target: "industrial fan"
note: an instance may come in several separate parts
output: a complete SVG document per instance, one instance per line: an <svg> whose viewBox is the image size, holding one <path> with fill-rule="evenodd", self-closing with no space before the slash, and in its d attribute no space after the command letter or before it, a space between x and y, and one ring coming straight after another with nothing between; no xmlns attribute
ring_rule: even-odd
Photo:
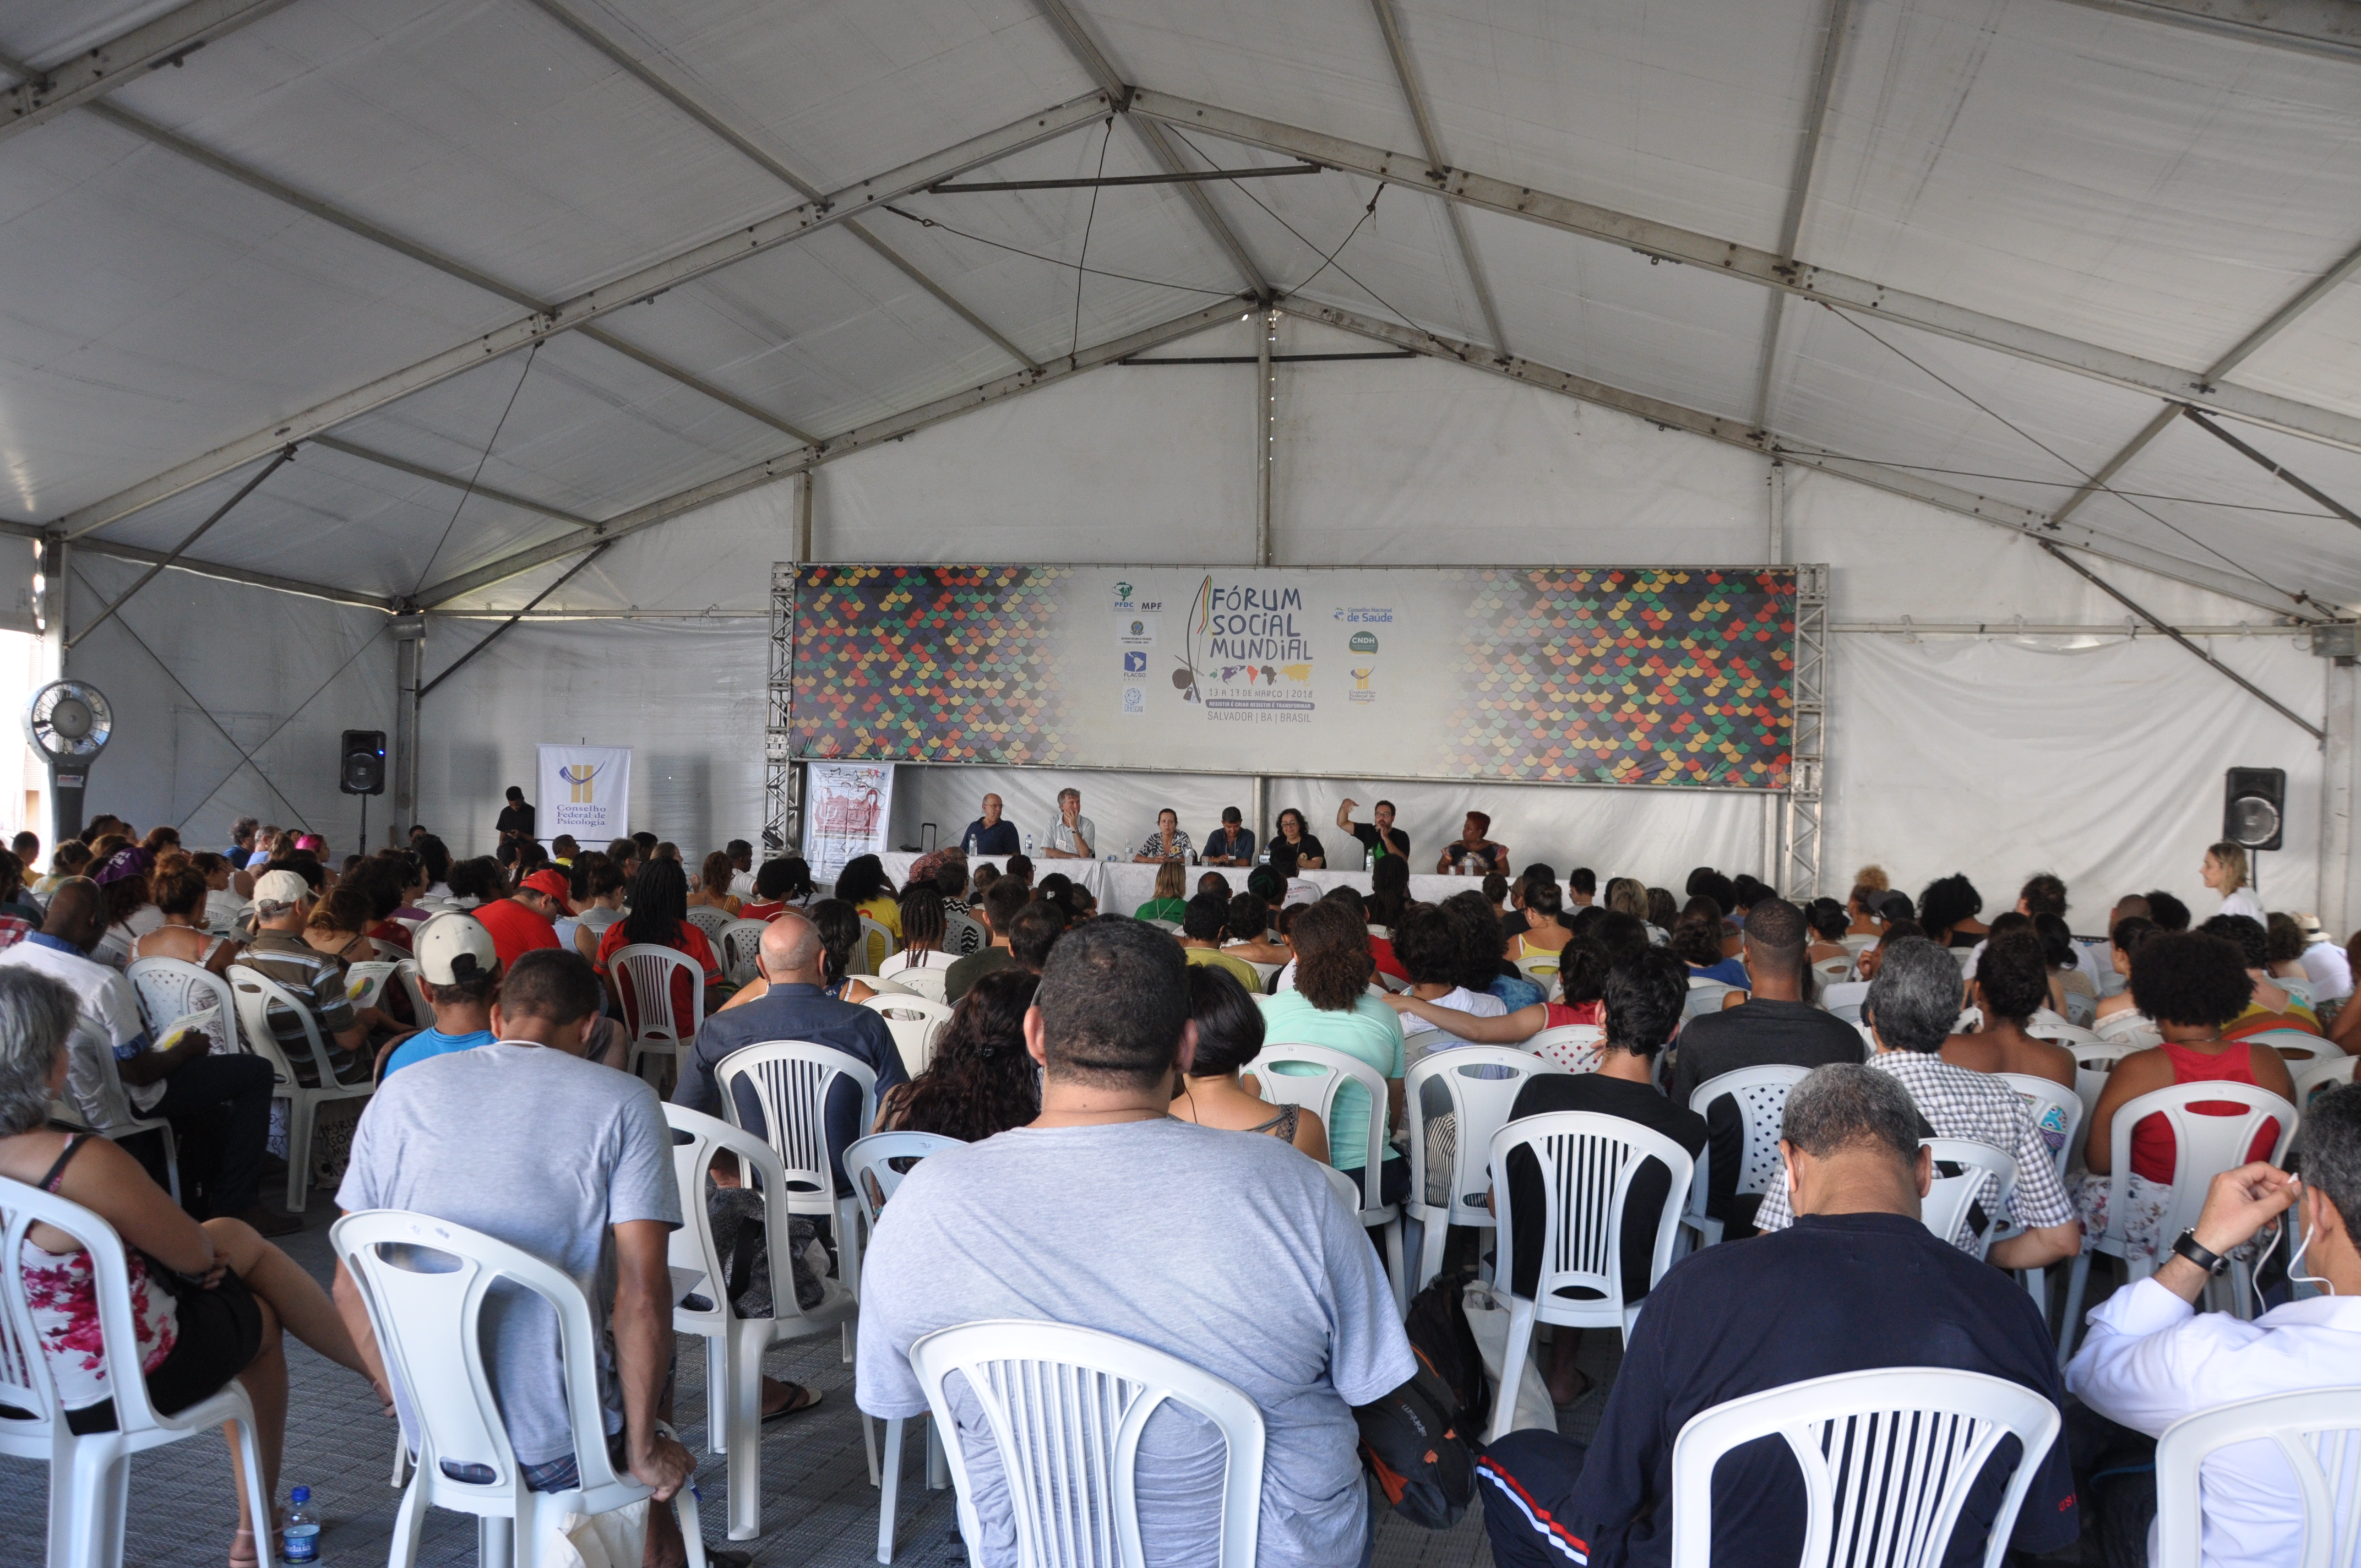
<svg viewBox="0 0 2361 1568"><path fill-rule="evenodd" d="M48 762L52 806L52 843L59 842L81 830L87 769L107 745L112 730L111 707L102 693L86 683L69 679L53 682L35 691L25 712L25 729L29 745Z"/></svg>

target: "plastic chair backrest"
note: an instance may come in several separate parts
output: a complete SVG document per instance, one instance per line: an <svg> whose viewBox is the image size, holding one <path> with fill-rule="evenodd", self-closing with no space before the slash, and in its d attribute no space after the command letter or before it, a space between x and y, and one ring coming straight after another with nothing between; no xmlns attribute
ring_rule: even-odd
<svg viewBox="0 0 2361 1568"><path fill-rule="evenodd" d="M895 988L904 992L940 1003L947 1001L947 969L920 965L899 968L890 974L877 977L878 986Z"/></svg>
<svg viewBox="0 0 2361 1568"><path fill-rule="evenodd" d="M2267 1121L2278 1123L2278 1135L2269 1157L2273 1165L2281 1167L2301 1117L2296 1107L2271 1091L2249 1084L2224 1080L2200 1080L2171 1085L2128 1100L2117 1108L2110 1127L2111 1169L2106 1212L2112 1217L2125 1214L2134 1128L2148 1115L2161 1115L2168 1121L2176 1145L2171 1201L2156 1219L2153 1233L2164 1244L2195 1223L2212 1178L2246 1163L2247 1154ZM2189 1108L2196 1102L2222 1102L2244 1107L2235 1114L2197 1113ZM2108 1240L2122 1242L2119 1222L2111 1218Z"/></svg>
<svg viewBox="0 0 2361 1568"><path fill-rule="evenodd" d="M1386 1125L1389 1095L1385 1080L1365 1062L1339 1050L1310 1044L1267 1043L1247 1069L1255 1073L1262 1099L1277 1107L1297 1103L1316 1112L1329 1130L1333 1150L1336 1125L1334 1103L1339 1091L1348 1082L1359 1084L1368 1096L1367 1159L1360 1177L1365 1190L1361 1211L1365 1218L1385 1208L1380 1193L1384 1153L1388 1146ZM1309 1069L1290 1074L1275 1070L1281 1064Z"/></svg>
<svg viewBox="0 0 2361 1568"><path fill-rule="evenodd" d="M1778 1149L1781 1119L1790 1089L1808 1074L1806 1069L1790 1065L1773 1065L1725 1072L1699 1084L1690 1096L1688 1109L1701 1116L1708 1116L1712 1102L1726 1096L1734 1100L1743 1126L1743 1152L1734 1191L1740 1194L1766 1193L1782 1179L1784 1165ZM1697 1215L1705 1212L1710 1151L1697 1162L1689 1211Z"/></svg>
<svg viewBox="0 0 2361 1568"><path fill-rule="evenodd" d="M423 1027L434 1020L432 1004L425 992L422 970L415 959L404 959L395 966L395 977L410 1001L414 1020Z"/></svg>
<svg viewBox="0 0 2361 1568"><path fill-rule="evenodd" d="M2201 1474L2206 1457L2232 1444L2266 1441L2275 1444L2294 1479L2303 1515L2302 1557L2287 1568L2343 1568L2361 1559L2361 1386L2285 1392L2238 1401L2185 1417L2167 1429L2155 1450L2155 1475L2158 1498L2157 1568L2201 1568L2203 1539Z"/></svg>
<svg viewBox="0 0 2361 1568"><path fill-rule="evenodd" d="M2085 1108L2078 1091L2044 1078L2027 1074L2002 1073L1994 1075L2008 1084L2026 1103L2035 1126L2055 1155L2056 1168L2062 1181L2074 1151L2080 1146L2078 1137L2085 1117Z"/></svg>
<svg viewBox="0 0 2361 1568"><path fill-rule="evenodd" d="M2321 1036L2293 1029L2279 1028L2260 1032L2245 1037L2247 1044L2265 1044L2279 1053L2289 1064L2308 1063L2332 1054L2342 1054L2339 1047Z"/></svg>
<svg viewBox="0 0 2361 1568"><path fill-rule="evenodd" d="M2045 1015L2037 1011L2024 1031L2030 1036L2058 1044L2078 1053L2086 1047L2104 1045L2108 1043L2092 1030L2077 1026L2057 1018L2055 1014Z"/></svg>
<svg viewBox="0 0 2361 1568"><path fill-rule="evenodd" d="M999 1458L1016 1534L1016 1561L1026 1568L1145 1568L1137 1518L1137 1469L1141 1435L1150 1417L1167 1399L1197 1412L1219 1430L1226 1443L1217 1568L1250 1568L1256 1560L1265 1444L1264 1420L1253 1401L1229 1383L1159 1350L1093 1329L1040 1321L987 1321L937 1331L913 1343L907 1355L939 1426L949 1432L954 1417L946 1380L958 1373L982 1411ZM963 1442L945 1442L967 1540L978 1540Z"/></svg>
<svg viewBox="0 0 2361 1568"><path fill-rule="evenodd" d="M1852 969L1852 959L1849 957L1830 958L1816 961L1811 967L1830 985L1848 983Z"/></svg>
<svg viewBox="0 0 2361 1568"><path fill-rule="evenodd" d="M140 1012L152 1037L169 1022L214 1007L232 1032L225 1043L235 1047L241 1044L236 1035L237 1006L233 990L227 980L201 966L178 959L159 957L136 959L126 969Z"/></svg>
<svg viewBox="0 0 2361 1568"><path fill-rule="evenodd" d="M875 1073L867 1064L834 1047L804 1041L770 1041L748 1046L725 1057L713 1069L720 1100L734 1126L741 1113L735 1090L741 1081L750 1087L765 1120L764 1137L782 1166L785 1191L798 1212L831 1212L836 1191L824 1113L830 1088L840 1077L851 1080L862 1091L857 1127L871 1127L876 1120Z"/></svg>
<svg viewBox="0 0 2361 1568"><path fill-rule="evenodd" d="M726 976L733 985L742 986L758 978L757 959L761 937L767 928L768 922L751 919L734 919L723 926L715 941L717 955Z"/></svg>
<svg viewBox="0 0 2361 1568"><path fill-rule="evenodd" d="M1727 994L1736 988L1727 983L1692 975L1689 981L1689 988L1684 1008L1684 1019L1705 1016L1721 1010Z"/></svg>
<svg viewBox="0 0 2361 1568"><path fill-rule="evenodd" d="M1544 1028L1524 1041L1518 1048L1546 1059L1567 1071L1575 1073L1596 1071L1603 1054L1605 1031L1601 1025L1570 1025Z"/></svg>
<svg viewBox="0 0 2361 1568"><path fill-rule="evenodd" d="M2079 992L2070 992L2065 994L2066 1014L2070 1023L2078 1027L2089 1028L2095 1020L2096 997Z"/></svg>
<svg viewBox="0 0 2361 1568"><path fill-rule="evenodd" d="M1565 1071L1556 1064L1513 1047L1465 1045L1430 1053L1411 1068L1405 1077L1405 1122L1409 1135L1411 1194L1421 1200L1429 1189L1426 1090L1432 1085L1445 1100L1455 1121L1455 1140L1446 1208L1450 1225L1490 1226L1493 1217L1485 1201L1491 1179L1486 1161L1494 1133L1508 1123L1516 1097L1530 1078Z"/></svg>
<svg viewBox="0 0 2361 1568"><path fill-rule="evenodd" d="M2093 1116L2114 1065L2126 1056L2150 1046L2117 1040L2103 1040L2097 1044L2071 1047L2077 1062L2076 1092L2083 1106L2083 1123L2086 1127Z"/></svg>
<svg viewBox="0 0 2361 1568"><path fill-rule="evenodd" d="M276 981L246 965L232 963L229 977L241 1031L249 1049L269 1060L281 1086L297 1081L270 1024L272 1007L297 1019L318 1076L317 1088L331 1089L339 1084L328 1058L327 1047L312 1010Z"/></svg>
<svg viewBox="0 0 2361 1568"><path fill-rule="evenodd" d="M2307 1109L2316 1095L2356 1081L2356 1068L2361 1066L2361 1058L2341 1055L2319 1059L2293 1070L2293 1078L2299 1109Z"/></svg>
<svg viewBox="0 0 2361 1568"><path fill-rule="evenodd" d="M907 1073L914 1078L929 1066L934 1045L956 1010L939 997L934 998L899 990L882 990L861 1003L884 1016Z"/></svg>
<svg viewBox="0 0 2361 1568"><path fill-rule="evenodd" d="M1929 1192L1922 1201L1922 1219L1929 1231L1938 1238L1950 1243L1971 1216L1971 1207L1981 1202L1986 1217L1983 1226L1975 1232L1975 1255L1982 1257L1996 1232L2007 1223L2007 1204L2018 1177L2013 1156L1973 1140L1936 1137L1921 1139L1921 1146L1931 1152L1938 1166ZM1963 1168L1957 1176L1945 1175L1939 1168L1948 1162Z"/></svg>
<svg viewBox="0 0 2361 1568"><path fill-rule="evenodd" d="M33 1321L23 1270L24 1238L34 1223L44 1223L72 1234L86 1248L98 1310L102 1353L109 1368L138 1365L139 1351L129 1293L126 1256L120 1236L105 1219L82 1205L31 1185L0 1177L0 1404L31 1413L33 1421L6 1421L4 1431L11 1438L48 1437L62 1411L41 1339ZM107 1376L118 1431L129 1435L159 1426L141 1377Z"/></svg>
<svg viewBox="0 0 2361 1568"><path fill-rule="evenodd" d="M703 1020L704 976L697 963L675 948L656 944L628 944L618 948L609 959L609 971L615 978L624 1022L634 1040L686 1044L693 1039ZM689 1014L686 1019L675 1017L672 979L676 971L688 975Z"/></svg>
<svg viewBox="0 0 2361 1568"><path fill-rule="evenodd" d="M868 1223L873 1228L884 1208L905 1176L918 1161L943 1149L962 1146L960 1140L931 1133L898 1130L870 1134L852 1142L843 1150L842 1161Z"/></svg>
<svg viewBox="0 0 2361 1568"><path fill-rule="evenodd" d="M725 909L706 905L700 905L686 909L685 917L702 930L709 941L719 937L734 919Z"/></svg>
<svg viewBox="0 0 2361 1568"><path fill-rule="evenodd" d="M1861 1005L1870 989L1870 982L1859 981L1829 985L1823 992L1821 1001L1825 1010L1846 1022L1859 1024L1861 1020Z"/></svg>
<svg viewBox="0 0 2361 1568"><path fill-rule="evenodd" d="M405 1416L417 1422L419 1479L445 1495L491 1497L510 1493L522 1504L526 1489L501 1417L481 1348L480 1321L487 1296L496 1284L509 1283L539 1296L557 1318L563 1379L582 1493L592 1494L619 1483L609 1456L597 1376L599 1343L584 1294L573 1279L556 1267L505 1242L459 1225L409 1212L378 1209L347 1214L331 1227L332 1246L359 1287L388 1374L406 1398ZM479 1484L456 1479L440 1466L445 1462L489 1468L493 1479Z"/></svg>
<svg viewBox="0 0 2361 1568"><path fill-rule="evenodd" d="M718 1155L734 1156L740 1162L741 1181L765 1193L787 1194L791 1183L775 1152L763 1139L718 1118L668 1103L663 1109L674 1140L673 1154L685 1222L670 1234L668 1255L672 1266L695 1270L706 1283L700 1293L710 1304L703 1311L676 1304L674 1323L678 1331L708 1337L727 1332L735 1312L725 1286L730 1277L722 1266L705 1197L707 1171ZM794 1288L789 1205L785 1201L763 1205L773 1321L794 1321L804 1316Z"/></svg>
<svg viewBox="0 0 2361 1568"><path fill-rule="evenodd" d="M2062 1424L2059 1408L2039 1393L2000 1377L1949 1368L1882 1368L1815 1378L1735 1399L1700 1412L1685 1423L1674 1445L1672 1568L1708 1568L1712 1562L1713 1468L1725 1453L1763 1437L1783 1436L1802 1473L1806 1500L1806 1535L1800 1563L1842 1562L1859 1568L1916 1568L1941 1561L1963 1505L2003 1438L2014 1432L2022 1451L1997 1509L1982 1558L1984 1568L1999 1568L2026 1491Z"/></svg>
<svg viewBox="0 0 2361 1568"><path fill-rule="evenodd" d="M1517 969L1530 979L1543 984L1545 992L1554 989L1554 981L1562 965L1562 955L1555 953L1534 953L1511 960Z"/></svg>
<svg viewBox="0 0 2361 1568"><path fill-rule="evenodd" d="M863 937L855 946L849 960L849 972L863 975L874 975L885 959L893 955L898 946L892 933L882 924L865 915L859 917Z"/></svg>
<svg viewBox="0 0 2361 1568"><path fill-rule="evenodd" d="M1681 1195L1689 1190L1694 1172L1693 1157L1672 1139L1624 1118L1590 1113L1559 1112L1512 1120L1495 1133L1488 1151L1498 1215L1498 1280L1516 1277L1510 1152L1521 1146L1529 1150L1542 1169L1544 1205L1540 1265L1534 1297L1546 1321L1559 1291L1570 1288L1597 1291L1601 1300L1585 1304L1612 1309L1619 1322L1625 1308L1622 1252L1626 1209L1633 1179L1652 1157L1669 1168L1671 1180L1655 1230L1650 1273L1651 1286L1668 1269L1682 1208Z"/></svg>
<svg viewBox="0 0 2361 1568"><path fill-rule="evenodd" d="M1252 960L1241 959L1256 971L1259 981L1265 985L1283 968L1283 964L1259 962Z"/></svg>

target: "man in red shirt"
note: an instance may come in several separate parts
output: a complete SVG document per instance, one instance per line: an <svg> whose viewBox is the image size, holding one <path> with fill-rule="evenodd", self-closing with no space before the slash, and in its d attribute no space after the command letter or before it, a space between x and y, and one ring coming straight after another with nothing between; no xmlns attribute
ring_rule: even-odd
<svg viewBox="0 0 2361 1568"><path fill-rule="evenodd" d="M485 904L471 914L491 935L503 971L526 951L560 947L553 922L574 914L566 896L570 889L564 873L546 867L527 876L511 897Z"/></svg>

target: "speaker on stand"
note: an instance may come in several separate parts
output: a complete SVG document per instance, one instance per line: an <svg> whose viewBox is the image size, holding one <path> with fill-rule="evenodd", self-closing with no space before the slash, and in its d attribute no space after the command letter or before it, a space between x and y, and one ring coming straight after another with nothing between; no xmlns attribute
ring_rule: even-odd
<svg viewBox="0 0 2361 1568"><path fill-rule="evenodd" d="M339 786L342 793L362 796L358 850L365 855L368 853L367 832L367 797L383 793L385 785L386 739L384 730L347 730L342 732L340 749Z"/></svg>
<svg viewBox="0 0 2361 1568"><path fill-rule="evenodd" d="M2232 767L2226 771L2224 839L2247 850L2251 881L2259 897L2259 852L2282 849L2286 776L2283 769Z"/></svg>

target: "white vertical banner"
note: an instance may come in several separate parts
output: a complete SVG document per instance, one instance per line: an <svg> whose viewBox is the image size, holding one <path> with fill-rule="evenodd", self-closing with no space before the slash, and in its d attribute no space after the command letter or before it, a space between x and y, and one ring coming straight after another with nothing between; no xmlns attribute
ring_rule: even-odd
<svg viewBox="0 0 2361 1568"><path fill-rule="evenodd" d="M544 843L561 834L571 834L586 848L603 848L608 841L629 833L631 748L542 743L538 747L536 829Z"/></svg>
<svg viewBox="0 0 2361 1568"><path fill-rule="evenodd" d="M807 764L807 827L804 851L816 883L824 887L831 883L846 863L860 855L884 852L887 847L895 765L891 763L813 762Z"/></svg>

